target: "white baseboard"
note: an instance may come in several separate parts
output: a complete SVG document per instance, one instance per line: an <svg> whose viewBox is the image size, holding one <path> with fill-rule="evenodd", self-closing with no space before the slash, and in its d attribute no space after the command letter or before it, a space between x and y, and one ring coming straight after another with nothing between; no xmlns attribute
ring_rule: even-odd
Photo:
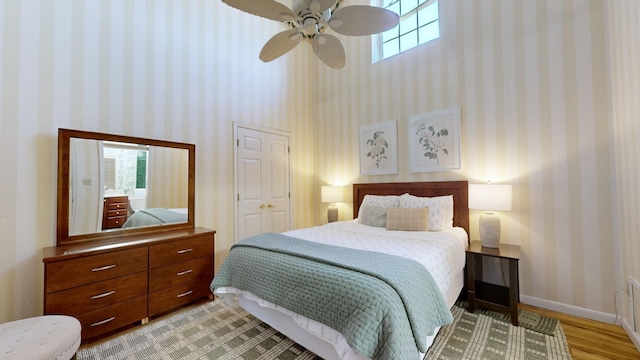
<svg viewBox="0 0 640 360"><path fill-rule="evenodd" d="M621 323L623 328L628 335L630 339L634 344L636 348L640 351L640 337L638 333L634 332L632 327L625 318L622 318L622 319Z"/></svg>
<svg viewBox="0 0 640 360"><path fill-rule="evenodd" d="M615 315L579 307L529 296L521 295L520 300L522 303L555 311L575 316L612 324L619 325L621 317L616 318Z"/></svg>

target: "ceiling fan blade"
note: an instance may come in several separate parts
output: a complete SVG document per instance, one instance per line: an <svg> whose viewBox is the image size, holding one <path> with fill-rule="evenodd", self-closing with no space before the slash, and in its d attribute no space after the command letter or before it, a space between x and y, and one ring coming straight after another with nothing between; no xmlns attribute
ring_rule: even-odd
<svg viewBox="0 0 640 360"><path fill-rule="evenodd" d="M295 47L301 40L301 34L296 30L286 30L275 35L265 44L261 51L259 58L264 62L269 62L283 55Z"/></svg>
<svg viewBox="0 0 640 360"><path fill-rule="evenodd" d="M277 21L287 21L292 19L295 17L292 11L286 6L273 0L222 0L223 2L232 7L251 14Z"/></svg>
<svg viewBox="0 0 640 360"><path fill-rule="evenodd" d="M333 13L329 22L329 26L336 32L344 35L357 36L369 35L379 33L391 29L397 25L399 21L399 16L395 13L386 9L372 6L362 5L354 5L341 8Z"/></svg>
<svg viewBox="0 0 640 360"><path fill-rule="evenodd" d="M314 37L312 44L314 53L327 65L335 69L340 69L344 67L346 61L344 48L337 37L327 34L322 34Z"/></svg>
<svg viewBox="0 0 640 360"><path fill-rule="evenodd" d="M309 9L314 13L322 12L330 8L335 4L337 0L303 0L304 3L307 7Z"/></svg>

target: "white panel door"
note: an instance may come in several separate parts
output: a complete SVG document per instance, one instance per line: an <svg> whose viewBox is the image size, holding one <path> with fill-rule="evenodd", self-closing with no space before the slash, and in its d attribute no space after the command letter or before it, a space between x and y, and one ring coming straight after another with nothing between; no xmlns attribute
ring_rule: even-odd
<svg viewBox="0 0 640 360"><path fill-rule="evenodd" d="M289 137L285 135L272 133L238 126L236 143L237 147L236 167L237 201L237 241L242 239L265 232L282 232L290 229L290 194Z"/></svg>
<svg viewBox="0 0 640 360"><path fill-rule="evenodd" d="M285 136L273 134L267 134L267 140L269 164L269 173L264 175L268 178L266 184L269 184L268 200L267 204L269 220L268 231L279 232L283 232L289 230L289 218L290 218L289 205L289 139Z"/></svg>

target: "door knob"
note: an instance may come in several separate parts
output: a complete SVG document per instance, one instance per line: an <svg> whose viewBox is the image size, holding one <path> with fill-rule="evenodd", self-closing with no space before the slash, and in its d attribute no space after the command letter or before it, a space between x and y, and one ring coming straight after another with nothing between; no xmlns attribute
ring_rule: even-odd
<svg viewBox="0 0 640 360"><path fill-rule="evenodd" d="M259 208L262 209L264 209L265 208L265 204L261 204Z"/></svg>
<svg viewBox="0 0 640 360"><path fill-rule="evenodd" d="M275 205L273 205L270 203L269 202L268 207L271 208L275 207Z"/></svg>

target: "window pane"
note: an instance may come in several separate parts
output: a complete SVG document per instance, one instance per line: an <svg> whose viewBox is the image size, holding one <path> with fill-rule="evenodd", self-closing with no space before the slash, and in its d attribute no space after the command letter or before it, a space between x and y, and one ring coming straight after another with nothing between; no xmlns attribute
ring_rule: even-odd
<svg viewBox="0 0 640 360"><path fill-rule="evenodd" d="M399 15L403 16L417 8L418 2L417 0L401 0L401 10L403 12Z"/></svg>
<svg viewBox="0 0 640 360"><path fill-rule="evenodd" d="M399 36L399 27L397 26L392 29L389 30L382 33L381 37L383 42L386 42L390 40Z"/></svg>
<svg viewBox="0 0 640 360"><path fill-rule="evenodd" d="M419 29L419 36L420 44L422 44L440 37L439 36L439 21L437 21L430 24Z"/></svg>
<svg viewBox="0 0 640 360"><path fill-rule="evenodd" d="M387 31L372 37L372 62L376 62L435 39L439 38L439 17L438 2L434 1L422 8L418 8L430 0L371 0L371 4L375 6L379 6L383 4L385 8L400 15L401 19L399 25L393 29Z"/></svg>
<svg viewBox="0 0 640 360"><path fill-rule="evenodd" d="M417 14L414 13L414 14L405 19L401 21L400 22L400 33L401 37L404 34L417 28Z"/></svg>
<svg viewBox="0 0 640 360"><path fill-rule="evenodd" d="M405 51L418 45L417 31L413 31L403 36L400 39L400 52Z"/></svg>
<svg viewBox="0 0 640 360"><path fill-rule="evenodd" d="M437 2L424 8L419 11L419 21L418 26L422 26L427 24L438 19L438 4Z"/></svg>
<svg viewBox="0 0 640 360"><path fill-rule="evenodd" d="M399 14L400 10L400 2L398 1L390 6L386 7L387 9L396 13L397 14Z"/></svg>
<svg viewBox="0 0 640 360"><path fill-rule="evenodd" d="M399 53L399 40L397 39L383 44L383 54L384 54L383 58L387 58L395 55Z"/></svg>

